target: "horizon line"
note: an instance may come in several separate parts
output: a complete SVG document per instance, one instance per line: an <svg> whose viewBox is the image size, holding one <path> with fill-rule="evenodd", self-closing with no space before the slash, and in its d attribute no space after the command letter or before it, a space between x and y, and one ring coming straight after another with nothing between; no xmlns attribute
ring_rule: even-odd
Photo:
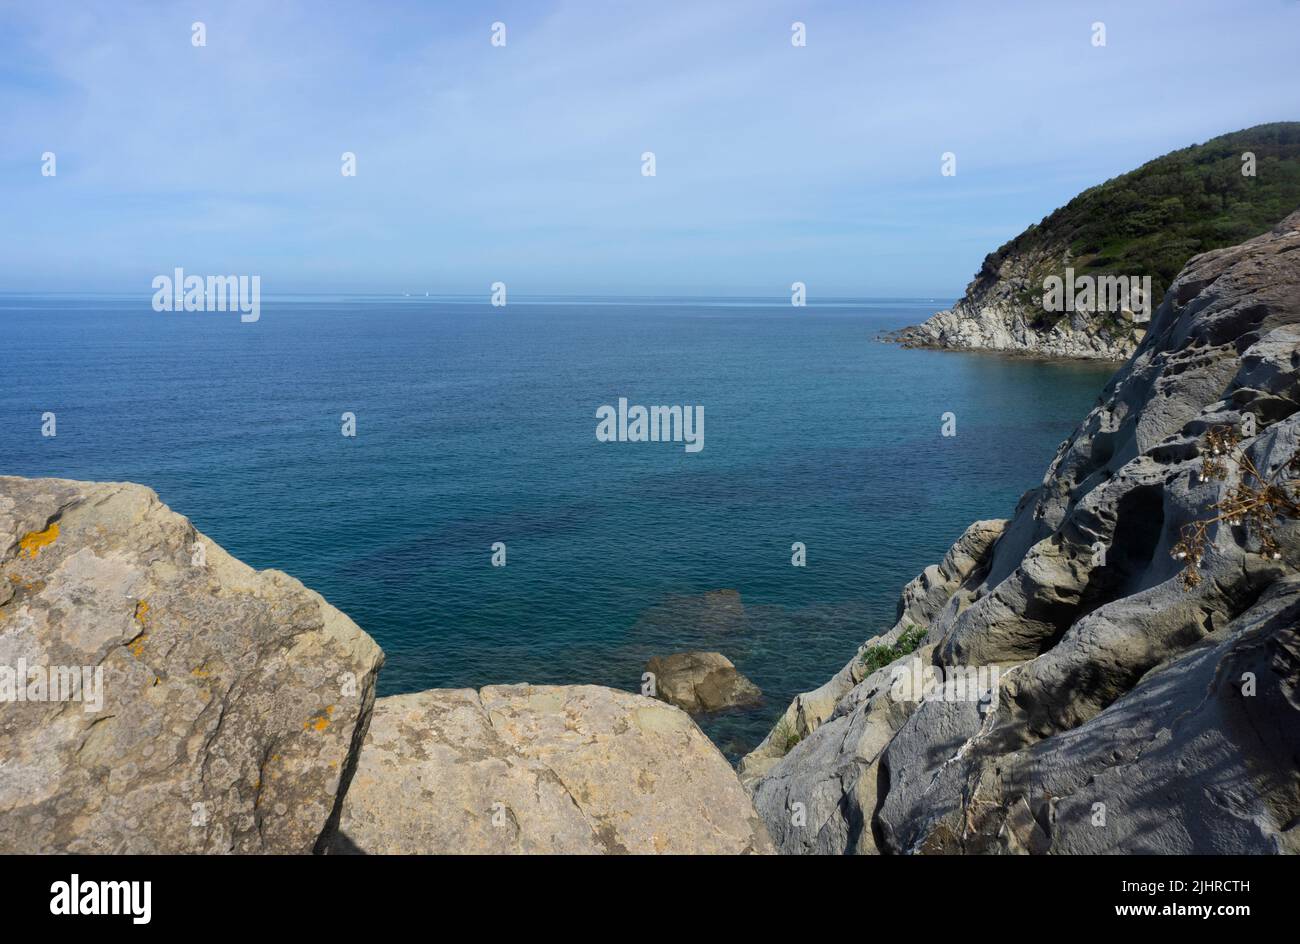
<svg viewBox="0 0 1300 944"><path fill-rule="evenodd" d="M634 294L563 292L559 293L511 293L510 299L575 299L621 300L666 299L711 300L789 300L789 293L759 294L746 293L726 294L659 293L638 293ZM265 298L290 298L295 297L318 298L336 297L347 298L389 298L479 300L490 303L491 293L418 292L360 291L286 291L260 294ZM76 290L18 290L0 289L0 297L11 296L21 297L52 296L75 298L152 298L154 291L129 292L125 291ZM807 298L806 306L812 306L818 302L889 301L915 301L934 302L960 298L962 294L952 295L942 294L930 295L820 295Z"/></svg>

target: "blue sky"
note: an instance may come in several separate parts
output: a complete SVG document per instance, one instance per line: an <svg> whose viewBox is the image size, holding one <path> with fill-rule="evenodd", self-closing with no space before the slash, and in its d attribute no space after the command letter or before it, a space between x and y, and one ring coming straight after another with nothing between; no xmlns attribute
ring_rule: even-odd
<svg viewBox="0 0 1300 944"><path fill-rule="evenodd" d="M1300 37L1300 3L1290 0L1071 2L602 2L154 2L34 0L0 6L0 291L148 291L152 277L180 266L195 274L260 274L264 293L314 291L484 293L498 279L517 294L783 294L796 279L817 295L955 296L986 253L1085 188L1172 149L1260 122L1300 119L1300 85L1291 74ZM41 177L41 154L57 154L57 178ZM940 176L940 154L957 154L957 176ZM657 177L641 176L640 155L656 152ZM356 178L339 173L344 150L357 154ZM508 27L504 49L488 42L494 20ZM807 23L807 47L789 43L795 20ZM206 24L207 47L191 45L191 22ZM1095 20L1106 23L1106 47L1089 42Z"/></svg>

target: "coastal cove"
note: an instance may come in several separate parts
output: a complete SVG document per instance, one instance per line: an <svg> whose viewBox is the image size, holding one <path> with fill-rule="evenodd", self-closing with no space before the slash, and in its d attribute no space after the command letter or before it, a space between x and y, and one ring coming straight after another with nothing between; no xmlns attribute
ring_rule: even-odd
<svg viewBox="0 0 1300 944"><path fill-rule="evenodd" d="M296 576L357 622L387 653L379 695L500 683L598 684L635 692L648 659L686 650L721 651L765 693L758 707L700 718L701 725L732 760L757 744L794 694L821 685L867 637L892 626L899 588L947 549L972 519L1007 515L1102 389L1114 365L1042 362L876 344L877 334L924 320L945 301L854 300L796 308L759 299L514 299L502 310L482 300L375 297L264 297L256 324L208 312L154 312L143 298L3 295L0 310L16 364L56 364L0 391L0 470L7 474L142 482L238 558ZM697 452L639 442L600 442L593 434L597 409L623 397L635 404L682 404L709 410L709 446ZM791 567L792 543L807 545L807 567ZM509 547L508 566L490 565L496 541ZM957 436L941 436L941 416L955 412ZM57 436L40 435L46 412L57 414ZM355 437L339 435L344 412L355 415Z"/></svg>

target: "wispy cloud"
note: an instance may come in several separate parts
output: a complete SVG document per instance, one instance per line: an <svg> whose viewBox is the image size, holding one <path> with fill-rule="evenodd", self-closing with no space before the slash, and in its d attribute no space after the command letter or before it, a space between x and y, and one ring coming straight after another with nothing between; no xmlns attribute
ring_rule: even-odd
<svg viewBox="0 0 1300 944"><path fill-rule="evenodd" d="M456 3L49 3L7 7L0 15L0 206L0 289L140 289L168 269L261 272L266 289L482 291L501 278L516 292L781 292L798 278L815 294L950 294L960 290L986 251L1087 187L1167 150L1258 122L1300 117L1300 90L1276 71L1293 57L1300 4L1268 0L1238 3L1157 2L884 4L812 2L534 3ZM939 154L958 154L958 177L939 177ZM43 151L58 153L58 178L38 174ZM807 23L807 48L789 45L793 20ZM492 21L507 23L508 46L489 45ZM338 173L344 150L358 155L358 177ZM658 176L640 176L640 154L657 154ZM1104 50L1088 43L1096 19L1108 26ZM207 26L206 48L189 43L195 19Z"/></svg>

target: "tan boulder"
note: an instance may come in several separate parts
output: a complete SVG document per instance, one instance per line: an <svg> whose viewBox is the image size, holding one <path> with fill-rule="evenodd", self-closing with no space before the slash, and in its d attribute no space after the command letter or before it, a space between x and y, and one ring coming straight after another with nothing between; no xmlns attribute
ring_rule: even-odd
<svg viewBox="0 0 1300 944"><path fill-rule="evenodd" d="M382 651L354 623L296 580L275 570L256 571L229 555L140 485L0 477L0 853L310 853L325 843L369 714Z"/></svg>
<svg viewBox="0 0 1300 944"><path fill-rule="evenodd" d="M394 853L770 853L773 845L728 762L685 713L655 700L602 687L513 685L459 690L434 690L379 699L353 782L344 805L335 852Z"/></svg>
<svg viewBox="0 0 1300 944"><path fill-rule="evenodd" d="M646 671L654 676L656 697L691 713L708 712L756 703L762 696L757 686L739 672L731 661L718 652L688 652L653 658L647 663Z"/></svg>

